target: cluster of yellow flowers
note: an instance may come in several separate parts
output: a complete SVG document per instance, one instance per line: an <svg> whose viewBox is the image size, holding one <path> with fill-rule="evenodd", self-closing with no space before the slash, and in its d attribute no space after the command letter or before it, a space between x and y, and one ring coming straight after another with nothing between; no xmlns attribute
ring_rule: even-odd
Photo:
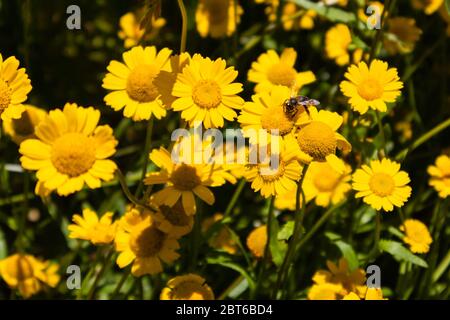
<svg viewBox="0 0 450 320"><path fill-rule="evenodd" d="M279 53L272 49L260 54L247 73L248 81L255 84L251 102L242 99L243 84L236 82L239 73L222 58L214 59L197 54L182 53L175 56L170 48L158 49L154 46L138 46L145 34L138 26L138 18L131 13L122 17L120 36L129 50L123 53L121 61L112 60L109 64L102 85L108 92L104 98L105 104L134 121L161 119L171 111L179 113L182 122L191 127L200 121L205 129L226 127L226 121L239 123L244 132L249 129L266 131L269 136L268 147L280 140L279 163L275 169L266 162L233 165L174 161L171 152L186 141L180 140L169 148L161 147L150 150L148 157L159 171L146 173L143 184L149 187L142 203L130 205L124 215L115 220L111 211L99 217L91 208L73 216L69 237L89 241L95 245L113 245L118 254L116 262L121 269L131 265L131 272L135 277L163 272L163 264L171 264L179 258L179 239L192 231L199 199L211 206L216 200L211 189L242 178L251 183L251 188L265 198L274 197L275 208L293 210L312 201L318 206L325 207L341 203L353 188L355 196L378 211L389 211L404 206L412 192L409 174L400 169L400 164L379 152L378 157L360 165L354 172L345 159L352 149L351 144L339 131L344 121L343 116L333 111L319 108L313 104L301 106L293 113L286 112L286 101L317 79L312 71L296 69L297 53L293 48L286 48ZM36 172L36 194L45 197L53 193L63 197L87 188L100 188L104 182L112 181L119 167L112 159L118 143L109 124L101 125L101 112L93 107L84 107L71 103L48 112L34 106L23 104L32 88L24 67L19 70L19 62L14 56L4 60L0 54L0 112L5 132L19 145L20 161L24 169ZM351 32L345 24L336 24L326 34L326 55L340 66L349 65L339 87L352 109L362 115L368 112L386 113L388 103L394 103L401 93L403 86L396 69L379 59L368 59L364 52L353 49ZM337 264L327 261L329 271L319 269L313 277L314 284L308 294L308 299L383 299L381 291L364 287L365 273L360 269L351 272L344 258ZM27 254L18 253L0 261L0 275L10 287L17 288L25 298L35 294L47 285L53 288L58 282L57 267ZM196 14L197 27L201 36L218 37L233 34L243 9L234 1L206 1L200 0ZM201 276L194 274L173 277L161 293L161 299L214 299L214 294ZM402 40L405 45L398 49L388 37L384 40L389 52L410 52L421 33L410 18L395 17L388 20L389 33ZM427 253L432 240L426 225L417 220L407 219L399 228L405 232L404 241L414 253ZM429 169L430 183L443 199L450 195L450 158L442 154ZM307 10L294 17L288 17L299 10L294 3L284 4L281 20L285 29L301 28L308 29L314 26L315 11ZM247 239L247 245L255 258L263 258L267 242L267 225L262 225L254 230ZM227 227L223 226L219 233L210 240L210 246L235 254L238 249ZM275 21L280 1L255 1L266 3L269 20ZM224 216L218 213L202 222L204 232ZM156 31L164 25L164 18L151 21ZM438 7L428 5L424 10L428 14ZM152 185L164 185L153 193ZM300 200L298 187L304 195ZM347 1L338 1L344 7Z"/></svg>

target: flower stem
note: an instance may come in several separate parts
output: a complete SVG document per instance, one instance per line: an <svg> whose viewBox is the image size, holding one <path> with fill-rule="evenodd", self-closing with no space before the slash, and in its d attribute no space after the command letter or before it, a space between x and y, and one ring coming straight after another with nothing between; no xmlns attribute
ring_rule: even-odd
<svg viewBox="0 0 450 320"><path fill-rule="evenodd" d="M373 246L371 251L367 257L365 259L367 263L369 262L377 256L379 252L379 243L381 231L381 213L377 211L376 210L375 221L375 229Z"/></svg>
<svg viewBox="0 0 450 320"><path fill-rule="evenodd" d="M310 165L305 165L303 168L301 177L297 185L296 200L296 206L294 228L294 232L292 237L289 243L287 251L282 264L279 271L277 281L272 294L272 298L277 298L278 292L280 288L283 284L287 276L288 271L298 242L303 225L304 214L305 212L306 203L302 187L305 175L309 166ZM300 195L302 195L302 203L300 206Z"/></svg>
<svg viewBox="0 0 450 320"><path fill-rule="evenodd" d="M116 299L123 285L130 274L131 272L131 268L128 268L123 274L118 283L116 287L113 292L111 299L113 300Z"/></svg>
<svg viewBox="0 0 450 320"><path fill-rule="evenodd" d="M246 183L246 181L245 179L241 179L237 187L234 192L230 201L224 213L223 218L227 217L232 211Z"/></svg>
<svg viewBox="0 0 450 320"><path fill-rule="evenodd" d="M379 134L381 135L383 147L383 154L381 154L382 158L384 158L387 154L386 142L386 138L382 121L380 113L381 112L377 110L376 112L376 116L379 130Z"/></svg>
<svg viewBox="0 0 450 320"><path fill-rule="evenodd" d="M114 253L114 249L111 247L107 253L107 254L103 262L102 266L95 279L94 280L93 285L92 285L87 297L88 300L92 300L94 298L95 290L98 284L106 269L109 265L111 261L110 260Z"/></svg>
<svg viewBox="0 0 450 320"><path fill-rule="evenodd" d="M158 211L156 209L142 202L135 198L128 188L126 180L119 168L117 168L115 173L120 183L122 189L125 194L125 195L129 201L135 205L143 207L153 212L154 212Z"/></svg>
<svg viewBox="0 0 450 320"><path fill-rule="evenodd" d="M181 13L182 19L182 30L181 34L180 53L181 53L185 52L186 48L187 28L187 14L186 9L184 5L183 0L176 0L178 1L178 5Z"/></svg>
<svg viewBox="0 0 450 320"><path fill-rule="evenodd" d="M135 198L139 198L140 195L144 186L143 181L145 178L149 161L149 154L151 143L151 139L153 128L153 117L151 117L148 122L146 133L146 137L144 151L144 164L142 170L141 180L140 180L137 188L135 194L134 193Z"/></svg>

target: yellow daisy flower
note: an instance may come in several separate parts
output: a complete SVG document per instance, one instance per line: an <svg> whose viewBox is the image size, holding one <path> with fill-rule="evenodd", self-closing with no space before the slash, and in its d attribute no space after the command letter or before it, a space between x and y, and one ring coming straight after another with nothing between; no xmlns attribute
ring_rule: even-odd
<svg viewBox="0 0 450 320"><path fill-rule="evenodd" d="M161 205L158 211L154 214L154 218L158 223L158 228L168 234L170 234L178 238L187 234L191 232L194 222L193 216L185 213L182 203L179 199L174 206L170 207L165 205Z"/></svg>
<svg viewBox="0 0 450 320"><path fill-rule="evenodd" d="M428 166L427 171L430 176L429 185L433 187L438 193L440 198L447 198L450 194L450 157L446 155L440 155L436 160L434 165Z"/></svg>
<svg viewBox="0 0 450 320"><path fill-rule="evenodd" d="M292 88L294 92L298 92L303 86L313 82L316 80L315 76L311 71L297 72L294 67L297 57L297 52L292 48L285 48L280 56L273 50L269 50L259 56L256 62L253 62L251 68L248 73L248 81L256 83L256 85L254 89L256 93L266 92L270 92L274 86L280 85Z"/></svg>
<svg viewBox="0 0 450 320"><path fill-rule="evenodd" d="M28 93L30 92L32 88L31 83L24 67L19 69L19 61L13 56L9 57L5 61L0 53L0 112L1 120L5 121L13 119L19 119L26 108L22 104L27 98Z"/></svg>
<svg viewBox="0 0 450 320"><path fill-rule="evenodd" d="M255 138L252 133L259 134L259 130L263 129L270 135L272 130L278 130L280 135L284 136L294 131L296 120L288 117L284 111L283 105L286 100L291 96L291 92L289 88L282 86L273 86L270 90L259 93L252 96L252 102L245 102L245 103L238 118L238 121L242 127L244 136L250 137L251 141L256 142ZM253 129L255 131L249 131Z"/></svg>
<svg viewBox="0 0 450 320"><path fill-rule="evenodd" d="M20 159L22 165L25 169L37 171L36 175L39 182L43 183L43 187L51 191L56 190L59 195L65 196L81 190L86 182L88 188L100 188L102 180L109 181L113 179L116 165L113 161L107 159L115 153L117 142L113 135L113 130L108 125L98 126L100 112L91 107L87 108L79 107L75 104L67 103L63 110L57 109L50 111L49 116L41 122L34 132L38 139L29 139L22 142L19 151L22 155Z"/></svg>
<svg viewBox="0 0 450 320"><path fill-rule="evenodd" d="M363 197L363 201L378 210L392 211L394 206L401 208L410 196L412 191L411 187L407 185L410 181L408 174L404 171L400 171L400 164L388 159L382 159L381 161L377 160L371 160L370 165L362 165L362 169L357 169L352 178L353 182L352 186L357 192L355 196L357 198Z"/></svg>
<svg viewBox="0 0 450 320"><path fill-rule="evenodd" d="M24 105L25 110L19 119L8 119L3 121L3 128L5 133L10 136L13 141L18 144L27 139L36 138L35 133L35 129L40 122L47 116L47 112L44 110L31 105Z"/></svg>
<svg viewBox="0 0 450 320"><path fill-rule="evenodd" d="M186 275L178 276L173 278L169 280L166 286L162 291L160 297L161 300L214 300L214 294L210 287L206 283L205 279L198 275L194 274L188 274Z"/></svg>
<svg viewBox="0 0 450 320"><path fill-rule="evenodd" d="M263 225L258 227L251 231L251 232L248 236L246 242L248 248L254 257L259 259L264 257L265 250L267 243L267 225Z"/></svg>
<svg viewBox="0 0 450 320"><path fill-rule="evenodd" d="M386 102L395 102L396 98L400 95L400 89L403 88L403 84L399 79L396 68L388 68L388 63L376 59L371 62L370 67L363 61L356 65L349 66L344 76L350 81L345 80L340 83L340 89L345 96L350 98L349 102L352 108L362 114L366 113L369 108L383 112L387 111Z"/></svg>
<svg viewBox="0 0 450 320"><path fill-rule="evenodd" d="M308 300L337 300L343 290L342 285L338 284L330 283L321 283L319 284L314 284L308 291L308 292L307 296Z"/></svg>
<svg viewBox="0 0 450 320"><path fill-rule="evenodd" d="M235 31L237 26L240 22L240 17L243 13L243 8L238 4L234 2L238 0L199 0L196 11L195 18L196 20L197 30L202 37L206 37L209 35L214 38L218 38L226 36L231 36Z"/></svg>
<svg viewBox="0 0 450 320"><path fill-rule="evenodd" d="M30 255L24 254L15 254L1 260L0 261L0 275L10 288L17 289L24 298L28 298L42 290L45 284L55 288L59 281L58 266L47 261L42 261Z"/></svg>
<svg viewBox="0 0 450 320"><path fill-rule="evenodd" d="M209 242L210 246L216 249L223 250L230 254L236 254L238 249L237 244L233 239L231 234L227 226L223 225L216 234L212 236ZM206 233L208 230L214 223L223 219L223 214L219 213L215 213L212 217L209 217L203 220L201 227L202 227L202 232Z"/></svg>
<svg viewBox="0 0 450 320"><path fill-rule="evenodd" d="M112 221L113 212L107 212L99 219L96 213L90 209L83 209L82 216L76 213L72 218L73 224L68 226L68 230L70 231L69 238L86 240L91 242L95 245L110 244L114 239L118 223Z"/></svg>
<svg viewBox="0 0 450 320"><path fill-rule="evenodd" d="M153 199L157 205L166 205L172 208L181 197L182 204L186 214L191 215L196 212L196 207L194 194L211 206L215 202L214 194L206 187L220 185L224 183L224 179L220 175L217 168L212 165L178 163L174 163L171 158L171 155L165 148L161 147L160 149L156 149L151 152L150 159L162 170L159 172L148 173L144 181L145 185L158 184L167 184L164 189L153 194Z"/></svg>
<svg viewBox="0 0 450 320"><path fill-rule="evenodd" d="M352 188L349 182L351 179L351 168L346 163L344 173L339 173L332 168L327 162L312 162L307 171L303 183L303 187L306 199L315 199L316 205L326 207L332 204L336 204L343 200L346 194Z"/></svg>
<svg viewBox="0 0 450 320"><path fill-rule="evenodd" d="M140 210L133 208L126 213L120 220L115 239L115 245L116 251L120 252L116 262L121 269L132 263L131 273L137 277L147 274L156 274L162 272L161 260L166 263L171 263L180 257L176 250L180 247L175 237L160 230L154 218L148 210Z"/></svg>
<svg viewBox="0 0 450 320"><path fill-rule="evenodd" d="M329 59L334 59L336 63L340 66L347 65L350 60L350 56L348 52L348 48L352 41L350 30L345 24L338 24L326 31L325 40L325 48L326 54Z"/></svg>
<svg viewBox="0 0 450 320"><path fill-rule="evenodd" d="M279 210L285 210L294 211L296 208L296 203L297 185L295 188L281 195L276 195L275 198L274 203L274 207ZM302 197L299 198L300 202L300 207L302 204Z"/></svg>
<svg viewBox="0 0 450 320"><path fill-rule="evenodd" d="M154 46L144 48L140 46L131 49L123 54L124 63L114 60L110 62L107 68L109 72L103 80L103 88L113 91L105 96L104 101L116 111L123 110L123 115L128 118L132 118L134 121L147 120L153 115L159 120L166 115L166 109L160 98L160 92L154 82L161 70L170 71L170 66L169 59L172 52L169 48L165 48L158 52Z"/></svg>
<svg viewBox="0 0 450 320"><path fill-rule="evenodd" d="M283 142L280 147L281 147L278 166L272 168L268 162L262 161L257 164L249 164L246 169L244 176L248 181L252 182L251 187L257 192L259 191L263 197L267 198L271 196L282 195L296 188L297 182L301 176L302 167L297 159L298 151L295 143L289 143Z"/></svg>
<svg viewBox="0 0 450 320"><path fill-rule="evenodd" d="M344 162L336 156L336 148L346 152L351 151L351 145L343 136L336 132L343 123L343 118L336 113L325 110L318 111L316 107L309 107L310 117L300 117L299 129L297 135L297 141L300 148L299 159L305 163L310 163L314 161L322 162L327 161L339 174L345 171Z"/></svg>
<svg viewBox="0 0 450 320"><path fill-rule="evenodd" d="M408 219L404 221L403 225L400 226L400 230L405 232L405 237L404 235L403 241L410 246L410 250L414 253L426 253L430 250L430 245L433 241L428 229L426 225L420 221L415 219Z"/></svg>
<svg viewBox="0 0 450 320"><path fill-rule="evenodd" d="M355 269L354 271L350 271L347 260L345 258L341 258L337 265L331 261L326 261L328 270L318 270L313 276L312 280L316 285L327 284L339 285L335 288L330 287L327 289L335 289L334 292L338 298L342 298L350 292L356 292L361 298L364 297L365 291L365 285L366 279L364 270L360 268Z"/></svg>
<svg viewBox="0 0 450 320"><path fill-rule="evenodd" d="M239 73L232 67L226 67L226 61L220 58L214 61L196 54L188 65L184 67L182 73L178 75L172 93L177 99L173 102L172 107L174 111L181 111L181 117L193 127L194 121L203 122L204 128L219 128L224 126L224 118L229 121L233 121L237 114L233 109L240 109L245 101L236 94L242 92L242 84L233 82Z"/></svg>
<svg viewBox="0 0 450 320"><path fill-rule="evenodd" d="M124 47L129 48L133 47L139 44L143 37L147 40L153 39L158 34L160 29L166 24L166 20L163 18L159 18L155 19L152 15L151 22L151 32L146 34L145 30L140 28L140 22L137 16L133 12L128 12L120 18L119 24L121 29L118 33L120 39L124 40Z"/></svg>
<svg viewBox="0 0 450 320"><path fill-rule="evenodd" d="M422 10L428 15L431 15L441 7L444 1L445 0L412 0L412 4L415 9Z"/></svg>
<svg viewBox="0 0 450 320"><path fill-rule="evenodd" d="M404 54L413 51L415 44L419 39L422 32L420 28L416 27L416 23L415 19L411 18L403 17L395 17L387 20L388 29L384 36L383 43L384 47L389 54L394 55L398 53Z"/></svg>
<svg viewBox="0 0 450 320"><path fill-rule="evenodd" d="M283 24L283 28L286 30L292 30L303 29L310 30L314 28L314 20L317 16L316 11L312 10L301 10L295 3L287 2L283 7L282 15L281 19ZM297 18L292 18L292 16L296 15L299 11L303 11Z"/></svg>

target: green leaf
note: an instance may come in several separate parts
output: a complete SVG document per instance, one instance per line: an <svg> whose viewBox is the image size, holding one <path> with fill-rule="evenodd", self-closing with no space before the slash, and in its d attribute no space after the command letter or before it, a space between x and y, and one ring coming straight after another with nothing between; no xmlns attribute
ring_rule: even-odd
<svg viewBox="0 0 450 320"><path fill-rule="evenodd" d="M242 267L238 264L230 259L230 257L224 255L220 255L215 257L210 257L206 259L208 264L216 264L233 270L236 271L246 278L249 286L252 290L255 286L255 282L248 272Z"/></svg>
<svg viewBox="0 0 450 320"><path fill-rule="evenodd" d="M276 266L280 266L283 262L287 249L287 244L283 241L281 241L277 239L279 232L279 225L277 220L273 219L271 230L269 247L272 257L272 259Z"/></svg>
<svg viewBox="0 0 450 320"><path fill-rule="evenodd" d="M386 240L382 239L384 240L380 240L379 245L380 250L386 252L390 254L398 261L406 261L419 266L426 268L428 267L428 264L421 258L413 254L400 243L395 241L390 240Z"/></svg>
<svg viewBox="0 0 450 320"><path fill-rule="evenodd" d="M356 254L351 245L341 240L337 241L333 243L338 247L341 252L343 256L347 261L349 266L350 271L352 271L358 268L359 266L359 262Z"/></svg>
<svg viewBox="0 0 450 320"><path fill-rule="evenodd" d="M2 230L0 228L0 259L7 257L8 253L6 240L4 234Z"/></svg>
<svg viewBox="0 0 450 320"><path fill-rule="evenodd" d="M450 15L450 0L446 0L445 2L445 6L448 14Z"/></svg>
<svg viewBox="0 0 450 320"><path fill-rule="evenodd" d="M310 1L304 0L289 0L292 2L306 9L311 9L315 11L320 15L324 17L333 22L337 22L348 23L356 21L354 14L332 7L322 5L324 4L315 3Z"/></svg>
<svg viewBox="0 0 450 320"><path fill-rule="evenodd" d="M295 225L294 221L288 221L288 222L284 224L278 233L277 238L279 240L288 240L292 235L294 231L294 225Z"/></svg>

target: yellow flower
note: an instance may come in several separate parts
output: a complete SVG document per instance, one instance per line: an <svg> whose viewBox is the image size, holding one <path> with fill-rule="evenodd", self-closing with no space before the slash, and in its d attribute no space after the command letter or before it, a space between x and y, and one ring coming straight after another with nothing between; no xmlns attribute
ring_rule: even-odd
<svg viewBox="0 0 450 320"><path fill-rule="evenodd" d="M412 4L415 9L422 10L428 15L431 15L441 7L444 1L445 0L412 0Z"/></svg>
<svg viewBox="0 0 450 320"><path fill-rule="evenodd" d="M230 254L236 254L238 248L236 243L232 237L231 233L226 225L222 225L215 235L212 236L209 242L210 246L216 249L223 250ZM209 217L203 220L202 225L202 232L205 234L210 228L213 224L223 219L223 214L219 213L215 213L212 217Z"/></svg>
<svg viewBox="0 0 450 320"><path fill-rule="evenodd" d="M113 130L108 125L98 126L100 112L91 107L87 108L79 107L75 104L67 103L63 110L57 109L50 111L49 116L41 122L35 131L36 139L28 139L21 143L19 151L22 155L20 159L22 165L25 169L37 171L36 175L39 182L43 183L43 187L51 191L56 190L59 195L65 196L81 190L86 182L88 188L100 188L102 180L109 181L113 179L116 165L113 161L107 159L115 153L117 142L113 135Z"/></svg>
<svg viewBox="0 0 450 320"><path fill-rule="evenodd" d="M278 167L274 163L271 168L271 164L265 161L261 161L257 164L249 164L246 168L244 175L248 181L252 182L251 187L257 192L259 191L263 197L267 198L271 196L282 195L296 188L296 182L300 179L301 175L302 167L296 158L298 153L295 142L293 143L283 142L280 146L281 148L279 156Z"/></svg>
<svg viewBox="0 0 450 320"><path fill-rule="evenodd" d="M240 109L245 101L236 94L242 92L242 84L233 82L239 73L232 67L226 67L226 61L220 58L214 61L196 54L193 57L189 65L185 66L181 74L178 74L172 93L177 99L173 102L172 107L174 111L181 111L181 117L187 121L193 127L194 121L203 122L204 128L219 128L224 126L224 118L229 121L233 121L237 114L233 109Z"/></svg>
<svg viewBox="0 0 450 320"><path fill-rule="evenodd" d="M295 4L290 2L286 2L283 7L281 20L282 20L284 30L290 30L305 29L309 30L314 28L314 20L317 15L316 11L312 10L302 10ZM299 16L297 16L299 11L301 12ZM276 12L274 12L275 18L276 20ZM293 18L294 14L297 17Z"/></svg>
<svg viewBox="0 0 450 320"><path fill-rule="evenodd" d="M27 98L28 93L30 92L32 88L31 83L26 72L25 68L18 69L19 65L19 61L13 56L4 60L0 53L0 112L1 120L5 121L13 119L19 119L26 108L22 104Z"/></svg>
<svg viewBox="0 0 450 320"><path fill-rule="evenodd" d="M139 20L135 14L131 12L128 12L120 18L120 22L119 22L121 30L117 33L120 39L124 40L124 48L130 48L139 44L143 37L147 40L154 38L158 34L160 29L166 24L166 20L163 18L159 18L155 19L152 15L151 22L151 32L146 34L144 29L141 29Z"/></svg>
<svg viewBox="0 0 450 320"><path fill-rule="evenodd" d="M178 276L173 278L169 280L165 288L162 290L160 298L162 300L214 300L214 294L210 287L206 283L205 279L198 275L194 274L188 274L186 275Z"/></svg>
<svg viewBox="0 0 450 320"><path fill-rule="evenodd" d="M154 218L148 210L140 210L133 208L124 215L119 222L119 226L115 238L115 245L116 251L120 252L116 262L121 269L132 263L131 273L137 277L147 274L156 274L162 272L161 260L166 263L171 263L180 257L176 250L180 247L175 237L160 230Z"/></svg>
<svg viewBox="0 0 450 320"><path fill-rule="evenodd" d="M450 194L450 157L446 155L440 155L436 160L434 165L428 166L427 171L430 176L429 185L433 187L438 193L440 198L447 198Z"/></svg>
<svg viewBox="0 0 450 320"><path fill-rule="evenodd" d="M314 82L316 80L315 76L311 71L301 72L297 72L294 67L298 53L292 48L287 48L283 50L280 57L274 50L269 50L259 56L256 62L253 62L251 68L248 73L248 81L256 83L255 90L256 93L266 92L270 92L274 86L281 85L290 88L295 92L299 91L304 85Z"/></svg>
<svg viewBox="0 0 450 320"><path fill-rule="evenodd" d="M384 298L383 299L383 294L381 289L379 288L367 288L366 292L364 296L364 300L388 300ZM349 294L345 295L343 299L341 300L363 300L354 292L350 292Z"/></svg>
<svg viewBox="0 0 450 320"><path fill-rule="evenodd" d="M36 138L34 133L37 126L47 115L47 112L44 110L31 105L24 105L25 110L19 119L8 119L3 121L3 126L5 133L9 135L15 143L19 144L24 140L32 138Z"/></svg>
<svg viewBox="0 0 450 320"><path fill-rule="evenodd" d="M426 225L420 221L415 219L408 219L404 221L403 226L400 226L400 230L405 232L405 237L404 235L403 241L410 246L410 250L414 253L426 253L430 250L430 245L433 241Z"/></svg>
<svg viewBox="0 0 450 320"><path fill-rule="evenodd" d="M331 204L336 204L343 200L346 194L352 188L349 182L351 179L351 168L346 163L344 172L340 174L333 169L327 162L312 162L307 171L303 183L303 187L306 199L315 199L316 205L326 207Z"/></svg>
<svg viewBox="0 0 450 320"><path fill-rule="evenodd" d="M350 30L345 24L338 24L326 31L325 40L325 49L328 59L334 59L336 63L341 66L348 64L350 60L350 56L348 52L348 48L352 41Z"/></svg>
<svg viewBox="0 0 450 320"><path fill-rule="evenodd" d="M75 214L72 218L73 224L68 226L68 230L70 231L69 238L86 240L91 242L95 245L109 244L114 240L117 224L116 222L112 222L113 212L107 212L99 219L96 213L90 209L87 208L83 210L82 216Z"/></svg>
<svg viewBox="0 0 450 320"><path fill-rule="evenodd" d="M310 117L300 117L299 130L297 134L297 141L300 148L299 158L302 162L307 163L314 161L322 162L327 161L333 169L342 174L345 170L344 162L336 156L336 148L346 152L351 151L351 145L343 136L336 132L343 122L343 118L336 113L325 110L318 111L315 107L309 107Z"/></svg>
<svg viewBox="0 0 450 320"><path fill-rule="evenodd" d="M154 214L154 218L159 224L158 228L168 234L170 234L178 238L187 234L191 232L194 222L193 216L185 213L182 203L179 199L175 205L171 207L164 205L159 206L159 210Z"/></svg>
<svg viewBox="0 0 450 320"><path fill-rule="evenodd" d="M56 287L60 279L57 273L58 269L58 265L52 264L48 261L42 261L30 255L24 254L14 254L4 259L0 260L0 275L8 285L10 288L17 289L24 298L28 298L42 290L45 284L51 287Z"/></svg>
<svg viewBox="0 0 450 320"><path fill-rule="evenodd" d="M113 91L105 96L104 101L116 111L123 110L123 115L128 118L132 118L134 121L147 120L153 115L159 120L166 115L166 109L160 98L160 92L154 82L161 70L170 71L170 66L169 59L172 52L169 48L165 48L158 52L154 46L144 48L140 46L123 53L123 59L125 64L114 60L110 62L107 68L109 72L103 80L103 88Z"/></svg>
<svg viewBox="0 0 450 320"><path fill-rule="evenodd" d="M206 37L209 35L214 38L218 38L226 36L231 36L235 31L237 26L240 22L240 17L243 13L243 8L238 4L234 2L238 0L199 0L195 15L197 30L202 37Z"/></svg>
<svg viewBox="0 0 450 320"><path fill-rule="evenodd" d="M389 54L394 55L398 53L404 54L409 53L414 49L415 44L419 39L422 32L416 25L415 19L403 17L396 17L389 19L387 23L388 27L387 33L385 33L383 41L384 47Z"/></svg>
<svg viewBox="0 0 450 320"><path fill-rule="evenodd" d="M274 205L276 209L281 210L285 210L294 211L296 208L296 203L297 185L295 188L284 194L280 195L276 195L275 198ZM299 199L300 201L300 207L302 204L302 197L301 195Z"/></svg>
<svg viewBox="0 0 450 320"><path fill-rule="evenodd" d="M365 270L358 268L352 271L349 268L348 263L345 258L340 258L338 265L330 261L327 261L327 266L329 270L318 270L313 276L312 280L317 285L328 284L339 285L334 287L325 287L329 291L333 291L337 298L342 298L350 292L356 292L360 297L364 297L365 291Z"/></svg>
<svg viewBox="0 0 450 320"><path fill-rule="evenodd" d="M403 84L399 79L396 68L388 68L388 63L376 59L371 62L369 69L364 60L357 65L350 65L344 77L350 81L345 80L340 83L340 88L343 94L350 98L349 102L352 108L362 114L366 113L369 108L383 112L387 111L386 102L395 102L396 98L400 95L400 89L403 88Z"/></svg>
<svg viewBox="0 0 450 320"><path fill-rule="evenodd" d="M153 199L157 205L166 205L172 208L181 197L183 207L187 215L193 215L196 211L196 207L194 194L211 206L215 201L214 194L206 187L220 185L224 183L224 179L219 173L218 166L199 164L173 163L171 155L165 148L161 147L160 149L156 149L151 152L150 159L162 170L159 172L148 173L144 181L146 185L157 184L167 184L164 189L155 193Z"/></svg>
<svg viewBox="0 0 450 320"><path fill-rule="evenodd" d="M362 165L362 169L357 169L353 176L353 181L352 188L357 191L355 198L363 197L363 201L377 210L381 210L382 208L386 211L392 211L394 206L398 207L402 207L411 194L411 188L407 184L411 181L407 173L400 170L400 164L388 159L382 159L381 161L377 160L371 160L370 165Z"/></svg>
<svg viewBox="0 0 450 320"><path fill-rule="evenodd" d="M238 118L238 122L240 123L243 130L243 134L250 137L251 141L256 142L255 137L254 138L249 130L253 129L255 134L258 134L260 129L265 130L270 136L271 130L278 130L280 135L284 136L294 131L296 120L288 117L284 111L283 104L290 96L290 92L289 88L282 86L274 86L269 90L253 95L251 103L246 101Z"/></svg>
<svg viewBox="0 0 450 320"><path fill-rule="evenodd" d="M257 258L263 258L264 256L265 250L267 243L267 225L263 225L258 227L251 231L247 238L246 244L253 256Z"/></svg>
<svg viewBox="0 0 450 320"><path fill-rule="evenodd" d="M340 284L326 283L322 283L318 284L314 284L309 290L307 296L308 300L337 300L341 293L343 289L341 285Z"/></svg>

